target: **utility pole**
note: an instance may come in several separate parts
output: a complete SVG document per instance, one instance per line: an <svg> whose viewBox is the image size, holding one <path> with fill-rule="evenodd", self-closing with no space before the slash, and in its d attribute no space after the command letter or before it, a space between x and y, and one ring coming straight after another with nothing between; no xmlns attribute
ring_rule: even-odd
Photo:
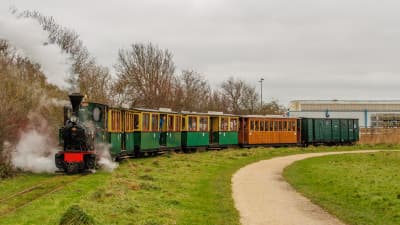
<svg viewBox="0 0 400 225"><path fill-rule="evenodd" d="M262 83L264 80L264 78L262 78L258 81L260 82L261 90L261 110L262 108L262 103L263 99L262 90L263 85L262 87Z"/></svg>

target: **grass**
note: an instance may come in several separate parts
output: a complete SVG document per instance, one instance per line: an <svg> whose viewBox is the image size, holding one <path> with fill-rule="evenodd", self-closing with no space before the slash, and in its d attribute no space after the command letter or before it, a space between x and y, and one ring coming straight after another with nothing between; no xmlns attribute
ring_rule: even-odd
<svg viewBox="0 0 400 225"><path fill-rule="evenodd" d="M72 176L23 174L11 179L0 180L0 202L7 205L8 209L0 217L0 224L58 224L61 218L72 206L76 205L98 224L123 224L146 225L169 224L234 225L239 223L239 215L235 208L231 194L231 177L239 168L253 162L278 156L311 152L352 150L363 149L391 149L399 146L346 146L342 147L277 148L238 149L187 154L169 154L157 157L126 160L111 174L101 172L87 176L77 177ZM38 184L45 190L19 195L12 201L1 202L4 199Z"/></svg>
<svg viewBox="0 0 400 225"><path fill-rule="evenodd" d="M299 191L316 203L348 224L361 225L390 225L400 224L400 152L378 152L380 153L356 154L327 156L308 159L297 162L285 169L284 174L285 178Z"/></svg>

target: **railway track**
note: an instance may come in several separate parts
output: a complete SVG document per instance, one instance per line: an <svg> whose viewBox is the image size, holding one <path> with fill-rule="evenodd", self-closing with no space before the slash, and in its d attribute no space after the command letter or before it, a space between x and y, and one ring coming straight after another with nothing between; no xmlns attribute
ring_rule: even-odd
<svg viewBox="0 0 400 225"><path fill-rule="evenodd" d="M68 176L57 176L29 187L17 192L12 194L9 196L0 199L0 217L5 216L31 204L36 200L52 194L59 191L63 189L70 184L74 183L79 179L86 175L84 174L80 175Z"/></svg>

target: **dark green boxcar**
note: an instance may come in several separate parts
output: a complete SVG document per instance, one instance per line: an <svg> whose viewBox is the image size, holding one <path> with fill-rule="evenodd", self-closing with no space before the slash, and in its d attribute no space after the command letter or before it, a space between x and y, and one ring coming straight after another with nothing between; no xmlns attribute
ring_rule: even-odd
<svg viewBox="0 0 400 225"><path fill-rule="evenodd" d="M333 119L327 118L302 118L302 130L302 144L331 144L352 143L358 141L359 137L358 119L341 119L337 118Z"/></svg>

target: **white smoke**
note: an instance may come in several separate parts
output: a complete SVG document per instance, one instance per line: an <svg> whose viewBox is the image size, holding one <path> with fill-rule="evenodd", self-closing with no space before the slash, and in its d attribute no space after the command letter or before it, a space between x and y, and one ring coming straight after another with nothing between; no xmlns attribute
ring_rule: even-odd
<svg viewBox="0 0 400 225"><path fill-rule="evenodd" d="M55 98L51 98L44 101L50 105L54 106L61 107L65 106L70 105L70 101L57 99Z"/></svg>
<svg viewBox="0 0 400 225"><path fill-rule="evenodd" d="M68 54L64 54L58 46L53 44L49 44L48 33L42 29L42 27L36 19L22 17L18 17L10 13L10 15L0 15L0 39L4 39L10 42L17 50L20 55L24 56L41 65L42 71L46 76L49 82L60 87L67 87L66 80L71 69L72 63Z"/></svg>
<svg viewBox="0 0 400 225"><path fill-rule="evenodd" d="M99 158L98 162L97 162L101 169L102 169L108 172L111 172L119 166L119 164L113 161L112 160L110 153L110 144L98 144L97 146L96 144L96 149L97 157Z"/></svg>
<svg viewBox="0 0 400 225"><path fill-rule="evenodd" d="M24 171L28 171L36 173L54 173L57 169L55 165L55 161L54 156L56 152L56 148L50 143L52 143L50 139L36 130L29 130L29 131L22 133L20 140L17 144L13 153L12 151L11 160L12 164L17 168L21 169Z"/></svg>
<svg viewBox="0 0 400 225"><path fill-rule="evenodd" d="M54 139L50 134L52 132L48 125L47 120L39 114L35 112L30 112L28 115L29 123L26 129L20 133L20 137L16 145L12 147L11 156L11 162L13 166L24 171L28 171L36 173L54 173L57 169L55 165L55 154L57 151L57 145Z"/></svg>

